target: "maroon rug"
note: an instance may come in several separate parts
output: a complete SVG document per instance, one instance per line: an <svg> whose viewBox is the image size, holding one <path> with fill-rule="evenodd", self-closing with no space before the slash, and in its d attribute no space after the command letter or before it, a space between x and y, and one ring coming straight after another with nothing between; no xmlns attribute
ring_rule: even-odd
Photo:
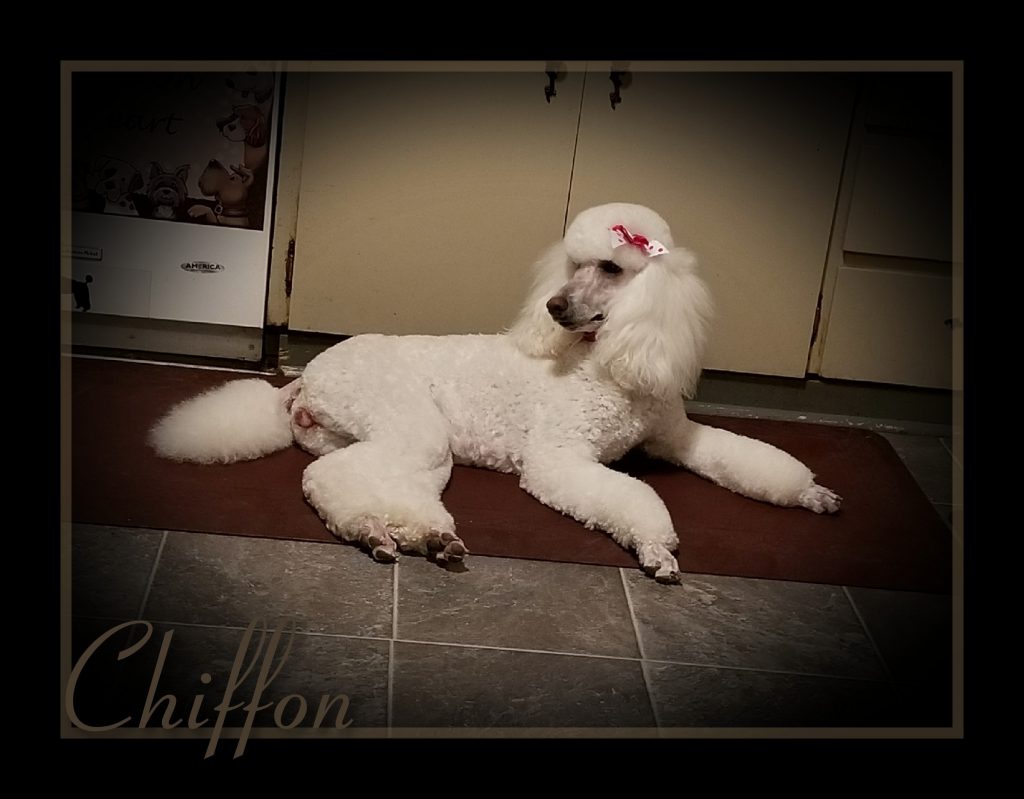
<svg viewBox="0 0 1024 799"><path fill-rule="evenodd" d="M690 572L936 592L950 591L952 536L886 439L869 431L809 424L694 415L699 421L767 441L803 460L817 475L818 481L844 496L843 509L835 516L821 516L802 509L783 509L741 497L680 469L633 454L614 466L648 482L666 502L679 532L681 569ZM158 459L145 444L146 431L171 405L226 380L247 377L237 373L76 358L72 367L72 518L74 522L329 542L334 540L301 495L300 473L313 458L295 447L257 461L216 467L180 464ZM520 489L515 476L456 466L443 499L473 554L616 566L637 567L637 560L607 537L543 506ZM270 380L280 386L290 379L276 376Z"/></svg>

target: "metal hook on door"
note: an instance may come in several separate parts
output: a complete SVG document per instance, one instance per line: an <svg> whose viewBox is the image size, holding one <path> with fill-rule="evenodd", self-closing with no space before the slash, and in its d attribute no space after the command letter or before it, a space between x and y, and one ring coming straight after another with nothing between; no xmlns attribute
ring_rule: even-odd
<svg viewBox="0 0 1024 799"><path fill-rule="evenodd" d="M544 91L546 100L549 104L552 97L557 95L555 84L557 73L549 70L545 73L548 78L549 82Z"/></svg>
<svg viewBox="0 0 1024 799"><path fill-rule="evenodd" d="M620 90L629 86L631 82L631 76L629 72L624 70L613 70L610 73L609 78L613 85L613 91L609 95L612 110L615 110L617 104L621 103L622 99Z"/></svg>
<svg viewBox="0 0 1024 799"><path fill-rule="evenodd" d="M546 102L550 104L551 98L557 96L556 81L561 81L565 80L567 73L565 64L561 62L548 62L546 66L545 74L548 80L548 84L544 90Z"/></svg>

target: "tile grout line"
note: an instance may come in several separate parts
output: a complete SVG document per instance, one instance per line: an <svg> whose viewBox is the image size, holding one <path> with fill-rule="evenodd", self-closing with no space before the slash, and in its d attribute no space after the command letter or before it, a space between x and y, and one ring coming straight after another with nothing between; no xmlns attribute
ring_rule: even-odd
<svg viewBox="0 0 1024 799"><path fill-rule="evenodd" d="M594 654L581 652L574 652L498 646L494 645L472 644L444 641L435 641L412 639L396 639L396 643L403 643L436 646L445 646L459 648L476 649L496 651L505 651L518 653L563 656L632 662L640 662L640 659L636 657Z"/></svg>
<svg viewBox="0 0 1024 799"><path fill-rule="evenodd" d="M409 639L398 639L397 643L407 643L434 646L445 646L461 648L503 651L520 653L575 657L640 663L644 662L697 668L764 673L824 679L849 680L860 682L878 683L887 681L869 677L784 670L710 663L701 663L650 658L645 661L634 657L559 651L530 649L476 644L468 644L440 641L429 641Z"/></svg>
<svg viewBox="0 0 1024 799"><path fill-rule="evenodd" d="M637 649L641 660L646 658L637 622L635 611L628 588L624 569L621 566L618 570L623 590L637 645Z"/></svg>
<svg viewBox="0 0 1024 799"><path fill-rule="evenodd" d="M620 567L618 570L630 619L633 629L640 661L642 678L655 725L658 729L662 727L655 701L649 676L645 654L634 607L628 587L627 580L624 569Z"/></svg>
<svg viewBox="0 0 1024 799"><path fill-rule="evenodd" d="M154 559L138 611L137 619L143 619L143 615L146 607L165 544L169 534L167 530L163 531L156 555Z"/></svg>
<svg viewBox="0 0 1024 799"><path fill-rule="evenodd" d="M394 704L393 699L394 677L395 651L395 641L392 639L388 641L389 647L389 655L387 681L386 714L386 721L387 737L392 737Z"/></svg>
<svg viewBox="0 0 1024 799"><path fill-rule="evenodd" d="M389 653L387 678L386 723L388 737L392 736L394 704L395 639L397 639L398 621L399 571L399 564L397 560L393 566L392 577L393 584L392 599L392 628L389 643Z"/></svg>
<svg viewBox="0 0 1024 799"><path fill-rule="evenodd" d="M640 663L642 678L647 695L655 727L659 729L664 727L655 701L648 669L650 662L645 659L641 659Z"/></svg>
<svg viewBox="0 0 1024 799"><path fill-rule="evenodd" d="M944 488L950 488L949 501L937 499L934 497L944 492L933 492L934 485L929 485L930 481L925 473L927 469L936 467L935 459L927 456L918 456L916 461L908 449L900 449L891 441L893 447L907 471L910 473L919 489L932 505L952 505L952 495L953 473L954 467L959 465L941 436L919 436L918 438L932 439L938 442L941 450L946 452L949 458L950 474L950 480L948 484L944 484Z"/></svg>
<svg viewBox="0 0 1024 799"><path fill-rule="evenodd" d="M876 683L886 681L849 675L817 673L711 663L702 663L654 658L649 658L645 661L635 657L549 650L531 649L478 644L468 644L444 641L432 641L412 639L391 639L386 637L300 630L295 630L296 634L317 637L397 643L403 643L508 652L585 658L640 663L644 662L698 668L764 673L824 679L847 680ZM153 619L151 623L195 628L240 631L248 628L240 625L198 623L159 619ZM125 621L119 617L96 616L85 614L75 618L105 621Z"/></svg>
<svg viewBox="0 0 1024 799"><path fill-rule="evenodd" d="M852 609L872 647L880 663L889 683L895 686L895 681L887 663L878 645L849 590L847 586L842 586L843 591Z"/></svg>
<svg viewBox="0 0 1024 799"><path fill-rule="evenodd" d="M667 660L656 658L650 658L644 662L655 664L661 664L694 668L757 673L831 680L843 680L876 684L888 682L887 680L861 676L796 671L745 666Z"/></svg>
<svg viewBox="0 0 1024 799"><path fill-rule="evenodd" d="M399 585L399 564L397 560L393 567L392 616L392 621L391 640L398 639L398 607Z"/></svg>
<svg viewBox="0 0 1024 799"><path fill-rule="evenodd" d="M397 643L405 643L432 646L442 646L471 649L585 658L639 663L660 664L705 669L749 672L821 679L876 683L887 681L851 675L829 674L711 663L702 663L654 658L641 659L632 657L548 650L530 649L477 644L466 644L443 641L430 641L411 639L393 639L375 636L296 630L296 634L317 637ZM238 625L222 625L153 619L151 623L195 628L240 631L248 628ZM104 621L125 621L121 618L85 614L74 618Z"/></svg>
<svg viewBox="0 0 1024 799"><path fill-rule="evenodd" d="M953 529L953 521L952 516L954 505L951 503L944 503L932 502L931 504L933 508L955 537L955 532Z"/></svg>
<svg viewBox="0 0 1024 799"><path fill-rule="evenodd" d="M958 459L956 455L951 448L946 442L944 437L939 437L940 442L949 454L951 458L956 465L962 472L963 466Z"/></svg>
<svg viewBox="0 0 1024 799"><path fill-rule="evenodd" d="M164 619L152 619L150 623L163 625L216 630L220 629L234 631L242 631L247 630L248 626L229 624L218 624L180 621ZM385 642L391 641L389 637L338 633L331 633L297 629L294 634L307 636ZM82 615L77 618L98 620L123 621L120 617L112 616L104 616ZM253 630L272 632L274 628L265 626L256 626Z"/></svg>

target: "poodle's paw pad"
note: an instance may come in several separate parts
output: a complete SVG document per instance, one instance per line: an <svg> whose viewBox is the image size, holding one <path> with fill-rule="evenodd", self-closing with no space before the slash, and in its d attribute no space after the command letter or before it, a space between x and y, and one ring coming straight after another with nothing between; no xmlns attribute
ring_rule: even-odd
<svg viewBox="0 0 1024 799"><path fill-rule="evenodd" d="M641 544L637 550L642 568L647 575L653 577L660 583L667 584L680 584L682 579L676 559L666 547L660 544Z"/></svg>
<svg viewBox="0 0 1024 799"><path fill-rule="evenodd" d="M798 498L799 505L818 513L836 513L840 508L842 497L826 487L814 484L809 488L804 490Z"/></svg>
<svg viewBox="0 0 1024 799"><path fill-rule="evenodd" d="M442 533L432 532L427 539L428 550L433 553L437 561L443 563L457 563L462 561L469 553L468 549L460 538L453 532L447 531Z"/></svg>
<svg viewBox="0 0 1024 799"><path fill-rule="evenodd" d="M384 522L378 519L368 519L363 522L359 537L359 541L370 551L373 558L379 562L390 563L396 562L399 556L396 542L389 533Z"/></svg>

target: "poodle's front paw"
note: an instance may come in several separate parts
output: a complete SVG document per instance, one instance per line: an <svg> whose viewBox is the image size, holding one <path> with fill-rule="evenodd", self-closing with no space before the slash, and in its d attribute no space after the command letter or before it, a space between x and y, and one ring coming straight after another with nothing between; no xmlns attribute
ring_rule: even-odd
<svg viewBox="0 0 1024 799"><path fill-rule="evenodd" d="M818 513L836 513L839 509L843 498L831 490L817 484L813 484L802 492L798 498L799 505Z"/></svg>
<svg viewBox="0 0 1024 799"><path fill-rule="evenodd" d="M433 553L437 562L444 563L460 563L469 553L468 549L460 538L453 532L447 531L441 533L433 532L428 535L427 540L428 551Z"/></svg>
<svg viewBox="0 0 1024 799"><path fill-rule="evenodd" d="M664 545L655 543L647 543L638 545L637 552L642 568L648 576L654 577L658 582L668 584L679 584L682 578L676 559Z"/></svg>

